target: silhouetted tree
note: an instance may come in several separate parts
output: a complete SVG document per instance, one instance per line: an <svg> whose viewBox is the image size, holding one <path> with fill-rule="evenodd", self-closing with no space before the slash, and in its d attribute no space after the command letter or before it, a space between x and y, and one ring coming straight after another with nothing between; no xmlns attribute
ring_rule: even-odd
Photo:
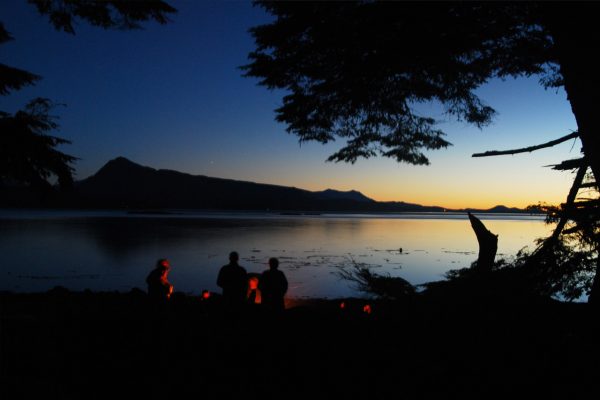
<svg viewBox="0 0 600 400"><path fill-rule="evenodd" d="M422 150L443 148L449 145L433 118L419 114L415 108L421 102L438 102L450 116L483 127L491 121L495 111L475 94L476 89L493 78L539 75L543 87L564 87L576 119L584 155L583 162L591 168L596 189L600 173L600 147L596 112L599 104L600 74L592 58L600 46L600 35L595 26L600 5L592 3L488 3L463 2L441 3L385 3L381 2L297 3L259 1L260 5L276 18L272 23L251 28L257 47L250 55L251 63L243 67L246 76L261 78L260 84L272 89L285 89L283 105L276 110L277 120L286 123L288 131L299 136L300 141L314 140L325 143L340 137L347 140L346 146L331 156L328 160L354 162L359 158L380 155L413 164L429 164ZM600 263L596 256L597 272L591 298L600 294Z"/></svg>
<svg viewBox="0 0 600 400"><path fill-rule="evenodd" d="M48 178L52 175L56 176L61 187L68 187L73 183L72 176L73 169L70 165L76 158L56 150L56 146L71 142L58 137L49 135L46 133L57 128L55 118L48 113L54 105L47 99L37 98L30 102L24 109L12 115L0 111L0 172L0 182L5 181L27 182L34 186L48 186Z"/></svg>
<svg viewBox="0 0 600 400"><path fill-rule="evenodd" d="M539 245L535 252L522 263L526 266L536 265L541 282L546 282L546 286L556 293L560 294L567 298L576 299L585 293L598 294L600 280L597 273L594 279L594 264L598 262L598 255L600 248L600 194L591 175L587 173L588 168L587 164L578 159L565 161L555 166L554 169L563 170L576 169L574 181L565 202L557 206L541 205L537 206L547 213L546 222L556 224L554 231L549 237L539 241ZM589 301L595 301L592 296Z"/></svg>
<svg viewBox="0 0 600 400"><path fill-rule="evenodd" d="M176 12L175 8L163 1L157 0L145 0L141 1L119 0L28 0L29 3L35 5L40 14L47 16L55 28L71 34L75 34L73 23L78 19L105 29L113 28L122 29L141 29L141 23L152 20L162 24L169 22L168 15Z"/></svg>
<svg viewBox="0 0 600 400"><path fill-rule="evenodd" d="M29 72L0 63L0 95L6 95L12 90L19 90L24 86L33 84L36 81L40 79L40 77ZM3 23L0 21L0 45L14 39L5 28Z"/></svg>
<svg viewBox="0 0 600 400"><path fill-rule="evenodd" d="M0 143L2 147L0 151L0 182L18 182L38 186L49 186L48 179L52 175L56 176L61 187L69 186L73 180L73 171L72 164L77 158L58 151L56 147L70 141L54 136L48 135L47 132L58 128L55 117L48 114L53 105L50 100L38 98L31 101L24 109L12 114L0 110ZM124 29L139 29L142 22L153 20L162 24L168 22L167 15L176 12L174 8L162 1L123 1L43 0L28 0L36 7L40 14L48 16L50 22L56 29L75 35L74 22L80 20L105 29L113 28ZM0 63L0 95L6 95L25 86L35 84L41 77L32 73ZM0 21L0 44L14 39Z"/></svg>

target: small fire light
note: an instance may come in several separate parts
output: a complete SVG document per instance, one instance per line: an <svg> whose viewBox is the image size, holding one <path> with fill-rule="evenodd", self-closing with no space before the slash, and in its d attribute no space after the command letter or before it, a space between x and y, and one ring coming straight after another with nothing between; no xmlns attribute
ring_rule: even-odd
<svg viewBox="0 0 600 400"><path fill-rule="evenodd" d="M342 310L346 308L346 306L345 302L342 301L340 304L340 309L342 309Z"/></svg>
<svg viewBox="0 0 600 400"><path fill-rule="evenodd" d="M367 314L371 314L372 310L371 306L368 304L366 304L363 308L363 312Z"/></svg>
<svg viewBox="0 0 600 400"><path fill-rule="evenodd" d="M201 295L203 300L205 300L209 299L211 295L210 291L206 290L203 290L202 295Z"/></svg>
<svg viewBox="0 0 600 400"><path fill-rule="evenodd" d="M255 290L258 289L259 281L259 279L255 277L253 277L248 280L249 289L251 290Z"/></svg>

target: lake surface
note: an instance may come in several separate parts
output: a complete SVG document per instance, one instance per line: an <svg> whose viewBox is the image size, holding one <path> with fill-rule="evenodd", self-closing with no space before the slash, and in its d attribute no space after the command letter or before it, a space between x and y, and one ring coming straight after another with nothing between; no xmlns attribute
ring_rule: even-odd
<svg viewBox="0 0 600 400"><path fill-rule="evenodd" d="M74 290L128 291L134 287L146 289L145 278L158 258L168 258L173 266L168 278L178 291L199 295L203 289L219 292L215 282L219 268L227 263L228 253L234 250L240 254L240 264L250 272L261 272L267 268L268 257L277 257L290 283L288 296L292 298L317 297L333 298L359 295L348 282L339 279L336 273L339 267L350 267L353 262L371 265L378 272L402 277L415 284L442 279L445 271L469 266L477 258L478 244L466 215L446 213L441 214L325 215L285 215L253 213L182 213L163 215L133 215L119 211L80 211L0 210L0 253L3 259L0 271L0 289L18 292L45 291L59 285ZM477 214L489 230L499 235L498 257L511 256L526 245L533 249L535 239L549 234L551 226L545 225L541 216L506 214Z"/></svg>

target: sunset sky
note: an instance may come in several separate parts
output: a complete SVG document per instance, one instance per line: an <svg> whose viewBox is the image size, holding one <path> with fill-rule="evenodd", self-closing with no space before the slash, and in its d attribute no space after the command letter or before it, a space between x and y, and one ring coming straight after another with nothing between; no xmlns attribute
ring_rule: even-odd
<svg viewBox="0 0 600 400"><path fill-rule="evenodd" d="M143 165L211 176L299 187L310 190L336 189L345 190L355 189L376 200L396 200L450 208L471 207L487 208L499 204L521 207L539 202L556 203L565 200L572 175L542 167L579 156L580 143L572 141L530 154L485 158L470 158L474 152L515 148L541 143L568 134L577 127L564 91L544 90L535 78L491 82L480 89L480 97L499 112L492 125L481 130L446 118L434 105L423 109L439 119L454 147L429 153L431 166L412 166L381 158L360 160L356 164L328 163L325 158L341 146L342 142L325 146L315 143L299 145L297 138L285 132L285 126L275 122L273 110L281 104L282 92L271 92L257 85L257 80L242 77L238 67L247 63L247 55L255 47L247 28L270 21L267 13L247 2L167 1L179 10L168 25L148 24L140 31L105 31L82 22L76 26L76 36L56 31L32 6L20 1L2 1L0 5L1 19L15 40L0 46L0 62L30 71L44 77L37 85L0 98L0 109L15 112L34 97L47 97L66 106L57 108L61 128L57 135L72 140L74 144L61 148L65 152L80 158L76 165L78 180L91 175L110 159L123 156Z"/></svg>

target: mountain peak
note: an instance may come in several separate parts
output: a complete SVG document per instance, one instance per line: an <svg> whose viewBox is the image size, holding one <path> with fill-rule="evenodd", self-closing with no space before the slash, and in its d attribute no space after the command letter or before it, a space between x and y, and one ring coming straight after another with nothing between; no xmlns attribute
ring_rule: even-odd
<svg viewBox="0 0 600 400"><path fill-rule="evenodd" d="M345 191L341 191L329 188L325 190L318 192L313 192L317 197L325 200L351 200L361 202L374 202L374 200L364 195L360 192L355 190Z"/></svg>
<svg viewBox="0 0 600 400"><path fill-rule="evenodd" d="M119 156L113 159L114 160L109 160L108 163L121 162L125 162L134 163L128 159L127 158L122 156Z"/></svg>
<svg viewBox="0 0 600 400"><path fill-rule="evenodd" d="M109 166L127 167L144 168L154 170L154 168L143 166L137 163L132 161L125 157L121 156L119 156L107 162L103 168Z"/></svg>
<svg viewBox="0 0 600 400"><path fill-rule="evenodd" d="M105 167L110 165L127 166L142 166L122 156L120 156L108 161L105 165Z"/></svg>
<svg viewBox="0 0 600 400"><path fill-rule="evenodd" d="M103 166L92 176L87 179L93 178L97 179L103 177L112 179L120 176L123 177L142 172L152 172L157 171L152 168L140 165L124 157L118 157L109 161Z"/></svg>

